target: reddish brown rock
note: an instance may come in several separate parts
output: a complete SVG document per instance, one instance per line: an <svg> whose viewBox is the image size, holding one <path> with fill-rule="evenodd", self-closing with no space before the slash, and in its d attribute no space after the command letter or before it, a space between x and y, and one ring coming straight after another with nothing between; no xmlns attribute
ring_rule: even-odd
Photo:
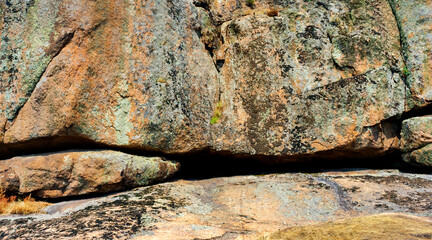
<svg viewBox="0 0 432 240"><path fill-rule="evenodd" d="M18 194L33 194L33 196L47 198L54 198L123 190L139 186L145 186L155 182L160 182L171 176L178 170L179 166L177 163L166 161L158 157L141 157L113 151L84 151L80 152L65 152L38 156L18 157L8 160L0 161L0 187L7 192Z"/></svg>
<svg viewBox="0 0 432 240"><path fill-rule="evenodd" d="M31 7L22 2L15 2L3 14L3 21L13 19L25 27L34 28L33 33L40 36L46 30L46 37L36 42L33 35L27 36L14 24L1 31L11 39L7 43L2 39L2 46L10 47L9 52L17 52L23 59L14 60L4 68L11 74L3 75L2 82L10 82L17 90L2 85L0 120L2 128L3 143L8 145L48 137L77 136L110 145L133 147L171 152L185 152L206 147L209 141L209 120L212 114L212 106L218 87L216 68L197 33L200 24L196 7L189 1L179 1L173 4L167 1L77 1L73 0L53 1L35 1ZM39 55L47 59L38 76L32 76L28 92L21 94L19 89L24 80L19 76L33 70L32 64L41 62ZM33 26L44 20L53 23L45 28ZM14 47L15 43L23 41L23 46ZM15 37L14 32L22 34ZM16 13L12 8L19 8ZM22 65L15 66L16 61ZM45 11L53 12L52 16Z"/></svg>
<svg viewBox="0 0 432 240"><path fill-rule="evenodd" d="M387 1L361 1L333 2L326 4L313 1L299 1L294 4L278 3L272 5L281 9L278 17L270 17L262 13L258 3L253 14L236 18L223 24L222 29L223 44L215 56L220 61L226 62L221 69L221 118L214 126L214 145L217 150L228 150L233 152L272 156L288 156L292 157L308 155L336 149L353 156L352 150L368 150L352 146L368 145L362 139L374 139L366 136L372 127L378 125L384 120L401 114L404 110L405 86L400 76L393 71L403 67L397 24ZM397 148L397 134L386 135L381 132L383 138L371 140L380 141L368 155L379 154L388 149Z"/></svg>
<svg viewBox="0 0 432 240"><path fill-rule="evenodd" d="M183 180L146 187L108 197L77 202L55 204L48 208L49 215L36 215L25 218L16 218L12 216L0 217L0 236L5 238L22 239L28 238L37 239L78 239L99 238L122 239L179 239L183 240L202 239L257 239L265 234L289 227L366 215L393 212L428 217L432 214L430 203L432 199L432 178L428 175L399 173L395 171L355 171L353 172L332 172L317 174L283 174L259 176L241 176L220 178L197 181L187 181Z"/></svg>
<svg viewBox="0 0 432 240"><path fill-rule="evenodd" d="M1 45L0 58L0 158L20 154L22 149L31 151L37 148L64 147L72 143L83 142L167 153L185 153L208 150L240 155L265 157L266 161L288 161L311 157L372 157L389 153L398 147L397 122L389 127L388 119L397 119L407 108L403 57L398 24L392 10L396 10L396 17L403 16L405 10L384 0L318 2L302 0L291 2L268 0L253 3L215 0L139 1L110 0L106 1L39 0L27 2L20 1L0 2ZM413 76L427 87L428 66L427 62ZM424 27L415 31L423 44L430 37ZM427 56L427 47L421 49L421 56ZM278 14L267 14L272 10Z"/></svg>

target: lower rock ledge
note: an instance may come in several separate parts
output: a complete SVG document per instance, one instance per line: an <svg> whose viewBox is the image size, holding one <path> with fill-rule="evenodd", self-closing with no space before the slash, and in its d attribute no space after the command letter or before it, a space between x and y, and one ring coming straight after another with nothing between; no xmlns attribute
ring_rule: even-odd
<svg viewBox="0 0 432 240"><path fill-rule="evenodd" d="M59 203L47 208L48 215L35 215L20 218L9 216L0 218L0 238L15 239L166 239L174 240L211 239L254 239L285 228L368 215L392 212L427 217L432 217L432 175L401 173L395 170L364 170L347 172L330 172L314 174L305 174L299 173L226 177L195 181L180 180L141 188L101 198Z"/></svg>
<svg viewBox="0 0 432 240"><path fill-rule="evenodd" d="M155 182L161 181L169 177L179 169L179 164L171 161L166 161L159 157L142 157L114 151L71 151L41 155L37 155L21 157L17 157L4 161L0 161L0 185L6 192L18 194L31 194L34 196L42 198L55 198L123 190L129 189L140 186L145 186Z"/></svg>

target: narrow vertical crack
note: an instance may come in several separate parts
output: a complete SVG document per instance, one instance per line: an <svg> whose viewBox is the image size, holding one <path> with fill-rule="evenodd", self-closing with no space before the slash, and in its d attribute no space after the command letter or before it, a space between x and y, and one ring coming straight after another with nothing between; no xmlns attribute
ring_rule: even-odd
<svg viewBox="0 0 432 240"><path fill-rule="evenodd" d="M407 48L407 39L404 31L402 27L402 24L399 18L397 13L395 0L388 0L388 4L389 4L392 11L392 13L395 19L399 34L399 40L401 48L401 52L404 68L406 68L408 63ZM407 80L407 76L403 74L399 71L399 73L404 82L404 83L409 89L409 85Z"/></svg>

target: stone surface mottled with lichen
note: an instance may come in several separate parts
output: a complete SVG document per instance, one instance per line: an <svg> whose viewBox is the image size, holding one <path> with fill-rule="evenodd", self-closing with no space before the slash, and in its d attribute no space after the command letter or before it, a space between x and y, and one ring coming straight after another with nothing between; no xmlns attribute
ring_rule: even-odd
<svg viewBox="0 0 432 240"><path fill-rule="evenodd" d="M95 1L49 0L30 1L0 1L1 48L0 123L0 158L20 154L22 149L32 151L36 148L51 146L55 148L82 141L112 146L169 153L182 153L211 150L238 155L265 157L266 161L295 160L306 157L368 157L382 155L399 148L397 124L385 121L398 118L406 109L406 87L402 77L403 61L398 26L390 4L384 0L314 1L298 0L290 2L272 0L258 1L251 5L241 1L193 0L158 1L124 0Z"/></svg>
<svg viewBox="0 0 432 240"><path fill-rule="evenodd" d="M112 151L83 151L79 152L66 152L35 156L17 157L8 160L0 161L0 187L5 191L9 193L22 194L31 194L36 197L53 198L117 191L140 186L145 186L153 183L162 181L173 175L179 168L179 164L174 162L164 160L159 157L143 157Z"/></svg>
<svg viewBox="0 0 432 240"><path fill-rule="evenodd" d="M432 143L432 116L423 116L417 117L407 119L402 122L401 137L401 148L403 152L409 152L423 147L431 143Z"/></svg>
<svg viewBox="0 0 432 240"><path fill-rule="evenodd" d="M401 136L401 149L403 153L403 160L409 163L422 166L432 167L432 116L428 115L428 116L415 117L407 119L402 122Z"/></svg>
<svg viewBox="0 0 432 240"><path fill-rule="evenodd" d="M407 110L416 107L421 107L428 104L432 101L432 2L429 0L389 0L392 6L399 24L402 46L403 44L403 53L406 59L406 67L403 71L407 81L407 87L409 90L407 96Z"/></svg>
<svg viewBox="0 0 432 240"><path fill-rule="evenodd" d="M21 59L2 60L3 68L2 74L0 119L3 144L14 144L36 139L74 136L105 144L171 152L185 152L206 147L209 141L209 120L212 114L212 106L218 86L216 69L197 32L200 26L200 13L191 1L136 1L116 0L104 1L41 0L24 2L20 1L8 2L7 11L3 13L2 23L9 26L2 29L2 35L11 36L9 41L2 39L3 55L17 53ZM21 94L22 85L26 79L20 76L28 73L31 84L27 93ZM53 21L51 25L34 23L33 19L46 19L45 22ZM32 64L39 64L42 70L35 73ZM19 43L23 44L18 52L13 46ZM26 35L27 29L32 27L32 35ZM7 19L13 19L17 24L7 23ZM17 86L15 90L8 85Z"/></svg>
<svg viewBox="0 0 432 240"><path fill-rule="evenodd" d="M425 167L432 167L432 144L430 144L423 147L404 154L403 155L403 160L409 163L420 166Z"/></svg>
<svg viewBox="0 0 432 240"><path fill-rule="evenodd" d="M178 181L151 186L103 198L56 204L46 209L49 214L17 218L13 216L0 217L0 237L10 239L87 239L91 238L116 239L160 239L181 240L204 239L256 239L265 234L284 228L358 216L390 212L406 213L429 217L432 216L432 179L430 175L400 173L396 171L368 171L331 172L316 174L276 174L260 176L244 176L228 177L196 181Z"/></svg>
<svg viewBox="0 0 432 240"><path fill-rule="evenodd" d="M333 1L326 3L314 1L297 1L293 4L276 1L263 1L268 4L258 4L252 13L223 23L222 28L223 44L215 56L218 61L225 61L221 71L221 94L222 116L220 121L214 125L214 145L216 149L242 153L272 156L292 156L314 154L329 150L338 149L350 154L359 150L354 145L366 136L361 134L386 119L400 115L404 111L405 85L398 72L403 66L397 24L387 1ZM376 138L381 142L375 146L374 154L382 153L384 149L397 148L397 135L388 135L388 139ZM269 4L280 11L277 17L270 17L265 14Z"/></svg>

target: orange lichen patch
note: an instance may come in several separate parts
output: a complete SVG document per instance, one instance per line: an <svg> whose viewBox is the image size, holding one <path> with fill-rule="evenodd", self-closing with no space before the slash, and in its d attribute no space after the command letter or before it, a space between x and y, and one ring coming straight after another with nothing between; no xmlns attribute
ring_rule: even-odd
<svg viewBox="0 0 432 240"><path fill-rule="evenodd" d="M6 197L4 190L0 187L0 215L5 214L18 214L25 215L35 213L41 213L45 207L51 205L50 203L37 201L29 196L21 200L17 200L16 196Z"/></svg>

